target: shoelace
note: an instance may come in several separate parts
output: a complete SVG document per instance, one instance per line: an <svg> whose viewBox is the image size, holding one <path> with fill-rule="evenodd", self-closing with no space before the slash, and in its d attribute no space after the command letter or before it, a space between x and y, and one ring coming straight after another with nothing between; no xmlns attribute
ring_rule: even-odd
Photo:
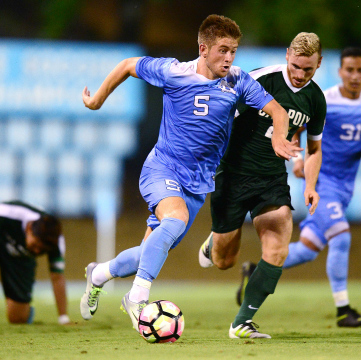
<svg viewBox="0 0 361 360"><path fill-rule="evenodd" d="M146 303L139 303L138 306L138 312L139 316L140 314L145 307L145 306L149 304Z"/></svg>
<svg viewBox="0 0 361 360"><path fill-rule="evenodd" d="M257 324L252 321L248 322L247 322L244 324L249 326L248 327L252 330L256 332L258 332L259 325Z"/></svg>
<svg viewBox="0 0 361 360"><path fill-rule="evenodd" d="M92 286L92 289L89 294L88 303L89 306L92 307L95 305L96 305L96 303L101 292L102 293L106 293L105 291L98 287Z"/></svg>

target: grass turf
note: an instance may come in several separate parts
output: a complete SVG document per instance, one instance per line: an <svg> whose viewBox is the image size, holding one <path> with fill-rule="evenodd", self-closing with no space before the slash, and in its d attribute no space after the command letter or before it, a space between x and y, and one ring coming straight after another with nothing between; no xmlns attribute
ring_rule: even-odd
<svg viewBox="0 0 361 360"><path fill-rule="evenodd" d="M35 321L33 325L10 325L6 323L4 301L0 307L0 332L2 344L0 351L0 359L15 359L19 360L40 359L104 359L108 360L117 359L160 359L174 360L183 359L275 359L280 360L309 359L359 359L361 351L361 328L351 329L336 327L334 306L328 282L280 282L274 295L270 296L255 316L254 321L260 325L260 331L271 335L273 339L247 340L228 339L228 328L238 310L235 300L236 283L154 282L151 293L151 300L162 299L171 300L181 308L185 317L185 330L181 338L174 344L147 344L132 328L130 319L119 310L121 298L130 288L131 283L118 281L114 291L101 296L98 312L91 321L83 321L79 312L79 300L85 288L85 282L69 283L69 313L75 324L68 326L57 326L57 319L49 282L35 288L34 304L36 309ZM359 282L353 282L348 286L352 305L361 309L361 287Z"/></svg>

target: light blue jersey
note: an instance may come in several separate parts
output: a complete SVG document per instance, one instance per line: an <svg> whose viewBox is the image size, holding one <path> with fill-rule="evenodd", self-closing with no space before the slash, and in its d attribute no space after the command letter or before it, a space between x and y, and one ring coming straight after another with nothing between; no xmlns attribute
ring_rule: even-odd
<svg viewBox="0 0 361 360"><path fill-rule="evenodd" d="M318 207L312 216L308 214L305 220L300 223L301 231L300 237L308 239L315 245L316 249L312 249L300 241L289 244L289 253L283 267L287 268L316 259L321 250L328 244L328 252L326 264L326 270L330 283L336 307L341 308L349 305L347 289L348 264L351 241L350 226L346 217L345 212L352 197L355 179L361 156L361 98L354 100L343 97L340 91L340 86L338 85L324 91L327 105L326 122L324 129L322 144L322 154L323 158L316 189L320 196Z"/></svg>
<svg viewBox="0 0 361 360"><path fill-rule="evenodd" d="M305 236L312 241L321 250L334 235L349 228L348 222L345 216L345 212L351 200L354 188L354 184L361 157L361 98L354 100L349 99L342 96L338 85L329 89L324 92L327 104L326 124L324 128L322 144L322 164L316 188L320 196L320 200L317 209L313 216L308 215L307 217L300 225L302 229L301 236Z"/></svg>
<svg viewBox="0 0 361 360"><path fill-rule="evenodd" d="M163 88L163 113L158 141L146 160L144 166L154 170L165 166L177 173L180 184L187 190L195 194L202 194L214 191L214 174L227 146L236 107L239 101L261 110L273 97L266 92L261 85L238 67L232 66L227 77L214 80L209 80L196 72L198 60L182 63L173 58L161 58L143 57L137 62L136 69L137 76L151 84Z"/></svg>
<svg viewBox="0 0 361 360"><path fill-rule="evenodd" d="M344 192L350 202L353 192L355 179L360 162L361 152L361 98L354 100L342 97L338 85L329 89L324 92L327 104L326 126L325 126L322 144L322 148L323 158L320 173L330 178L330 181L338 184L335 190Z"/></svg>

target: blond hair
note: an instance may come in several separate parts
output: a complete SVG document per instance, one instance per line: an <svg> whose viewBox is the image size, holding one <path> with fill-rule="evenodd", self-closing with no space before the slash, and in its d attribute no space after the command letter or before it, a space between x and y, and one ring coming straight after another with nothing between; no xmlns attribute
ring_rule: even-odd
<svg viewBox="0 0 361 360"><path fill-rule="evenodd" d="M296 56L305 56L309 57L316 53L318 53L321 57L322 49L320 40L318 36L314 33L301 32L293 39L289 47L289 48L293 50Z"/></svg>

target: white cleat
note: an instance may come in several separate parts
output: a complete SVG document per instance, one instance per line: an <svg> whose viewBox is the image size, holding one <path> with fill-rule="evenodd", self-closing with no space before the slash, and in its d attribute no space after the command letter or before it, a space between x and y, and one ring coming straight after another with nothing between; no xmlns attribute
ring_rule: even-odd
<svg viewBox="0 0 361 360"><path fill-rule="evenodd" d="M199 250L199 263L201 267L206 268L213 266L213 262L212 262L210 254L209 243L212 233L211 233L209 237L207 239L202 245Z"/></svg>
<svg viewBox="0 0 361 360"><path fill-rule="evenodd" d="M129 300L129 291L123 298L121 302L122 302L122 304L120 308L123 312L129 315L133 325L133 328L138 332L139 332L139 328L138 323L140 314L143 309L147 304L148 306L148 301L143 301L139 303L136 303Z"/></svg>
<svg viewBox="0 0 361 360"><path fill-rule="evenodd" d="M92 272L94 268L98 265L96 262L91 262L85 269L86 273L84 274L87 279L87 284L85 292L82 297L80 303L80 310L82 317L86 320L90 320L93 316L98 308L99 298L100 293L105 291L102 290L102 286L97 286L92 283Z"/></svg>
<svg viewBox="0 0 361 360"><path fill-rule="evenodd" d="M248 320L244 323L239 325L235 328L234 329L232 323L229 330L229 337L234 339L253 338L251 339L258 338L271 338L271 336L267 334L263 334L258 332L256 328L258 328L258 325L252 322L252 320Z"/></svg>

